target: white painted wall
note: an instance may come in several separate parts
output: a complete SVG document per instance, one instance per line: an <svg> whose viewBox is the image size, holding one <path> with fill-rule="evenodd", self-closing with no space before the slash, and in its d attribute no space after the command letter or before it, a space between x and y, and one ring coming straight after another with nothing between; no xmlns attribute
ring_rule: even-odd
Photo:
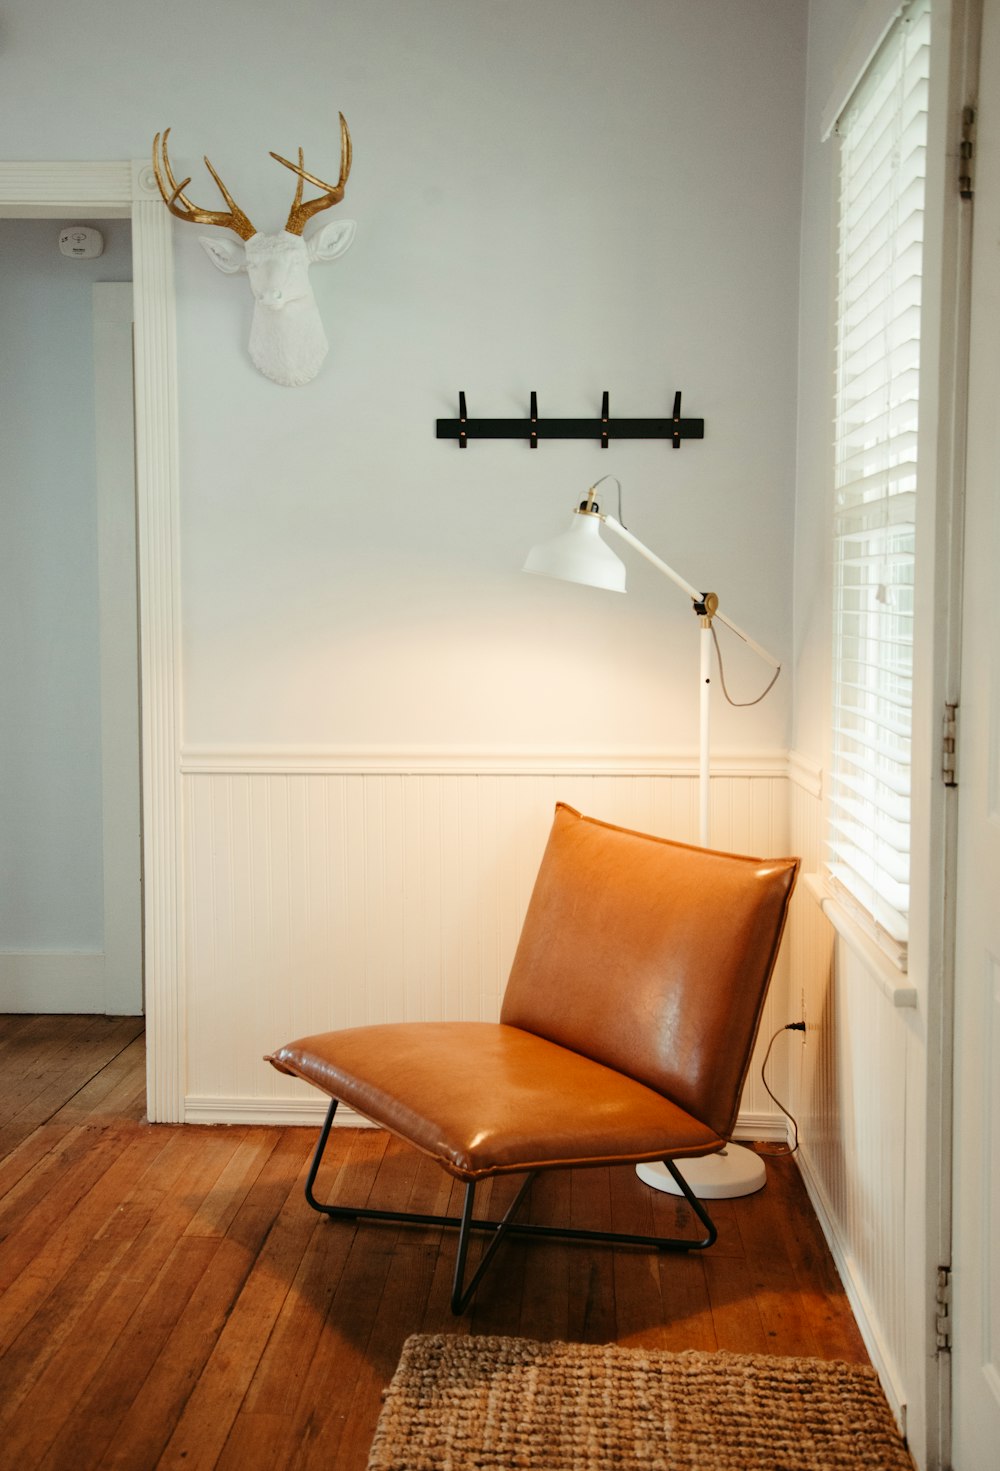
<svg viewBox="0 0 1000 1471"><path fill-rule="evenodd" d="M97 498L94 429L92 282L131 279L131 248L127 221L98 222L107 242L104 254L92 262L66 258L58 253L59 221L0 220L0 351L4 365L0 446L3 492L0 498L0 689L0 975L2 996L15 958L45 955L50 970L60 954L95 954L103 949L100 682L98 623ZM90 970L84 961L79 1002L90 990ZM73 995L65 994L66 1009L73 1009Z"/></svg>
<svg viewBox="0 0 1000 1471"><path fill-rule="evenodd" d="M266 155L305 146L307 167L322 175L336 167L338 108L352 126L356 159L343 211L358 221L358 239L344 260L313 271L332 356L313 385L284 390L258 376L245 355L251 300L244 280L220 278L197 245L197 229L175 223L180 412L185 878L183 905L187 1098L263 1109L272 1089L260 1042L295 1016L390 1011L400 993L390 970L401 939L397 927L426 861L453 860L445 825L401 871L376 872L370 812L347 803L335 831L368 895L364 937L348 907L311 912L296 879L310 864L312 827L268 821L272 773L288 779L300 813L321 812L330 781L347 768L371 792L391 770L389 817L416 833L429 789L417 770L439 758L458 782L498 767L508 774L492 796L518 824L513 850L498 825L462 819L457 839L519 896L534 835L545 828L553 794L538 772L557 774L556 793L612 766L628 785L637 754L652 757L651 773L690 785L690 764L656 765L662 752L695 752L697 641L686 601L644 564L634 563L626 599L524 578L518 569L530 544L560 528L590 481L610 471L625 483L624 520L690 580L718 590L730 615L776 653L790 655L799 195L806 10L799 0L643 0L612 8L593 0L467 4L456 0L349 0L250 15L231 0L205 6L107 0L70 28L68 6L13 3L6 42L12 82L0 98L1 135L12 158L147 157L154 131L172 125L172 159L199 204L217 203L200 159L206 151L255 224L274 229L287 215L291 179ZM434 419L455 416L460 388L478 416L524 414L533 387L544 415L593 415L607 387L614 414L658 416L683 389L685 414L706 419L704 443L597 445L473 443L467 451L434 439ZM738 713L718 705L715 750L745 756L747 819L720 829L756 851L785 846L784 804L771 790L788 741L791 682L786 674L764 704ZM448 1005L494 1010L502 955L469 981L463 946L449 947L446 974L412 982ZM442 885L439 932L454 936L491 912L485 888ZM755 696L768 672L723 635L734 696ZM315 961L325 933L356 938L368 968L324 968ZM261 948L263 935L288 924L308 943L309 966L294 947ZM230 802L254 773L246 822ZM549 752L548 763L517 767L523 752Z"/></svg>
<svg viewBox="0 0 1000 1471"><path fill-rule="evenodd" d="M696 647L685 603L648 568L635 567L629 599L611 599L520 578L526 547L557 527L592 478L611 470L625 482L625 519L692 580L717 587L733 616L779 653L789 652L796 287L804 9L799 0L735 0L475 5L446 0L319 5L251 15L233 3L172 5L165 47L185 65L167 65L145 30L162 31L162 10L147 1L98 5L85 27L61 27L22 0L9 42L12 82L0 103L8 151L37 157L145 155L154 131L171 123L173 155L199 203L216 204L200 155L206 151L255 223L279 226L290 204L290 178L266 154L305 145L307 168L335 168L339 107L355 135L355 164L344 208L360 225L350 254L313 274L333 347L327 368L309 388L285 391L259 377L245 358L250 301L245 281L218 277L187 226L177 225L187 740L192 745L694 746ZM685 412L706 418L705 443L670 447L477 444L465 452L434 439L434 419L455 414L460 387L478 415L518 414L535 387L544 414L593 414L606 387L616 413L661 414L681 387ZM718 716L718 745L769 748L786 744L790 680L757 710ZM762 670L732 651L736 692L757 693Z"/></svg>

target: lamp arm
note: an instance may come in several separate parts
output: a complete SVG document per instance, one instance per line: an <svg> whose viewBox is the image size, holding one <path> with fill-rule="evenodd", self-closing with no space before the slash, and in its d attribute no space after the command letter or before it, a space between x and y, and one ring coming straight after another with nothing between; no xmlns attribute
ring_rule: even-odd
<svg viewBox="0 0 1000 1471"><path fill-rule="evenodd" d="M689 583L630 532L612 515L597 512L605 525L672 581L696 603L701 603L705 594ZM781 669L780 661L760 645L723 613L717 609L713 615L744 642L761 658L774 669Z"/></svg>

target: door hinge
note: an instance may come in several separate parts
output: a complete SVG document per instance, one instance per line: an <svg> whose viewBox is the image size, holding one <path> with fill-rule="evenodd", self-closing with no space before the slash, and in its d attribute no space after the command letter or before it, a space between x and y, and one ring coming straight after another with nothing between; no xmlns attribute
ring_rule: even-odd
<svg viewBox="0 0 1000 1471"><path fill-rule="evenodd" d="M937 1271L936 1294L935 1292L936 1312L935 1324L936 1332L936 1344L938 1352L950 1352L952 1344L952 1323L950 1314L951 1302L951 1269L947 1267L939 1267Z"/></svg>
<svg viewBox="0 0 1000 1471"><path fill-rule="evenodd" d="M957 787L956 757L957 735L957 703L945 703L942 739L942 779L945 786L951 788Z"/></svg>
<svg viewBox="0 0 1000 1471"><path fill-rule="evenodd" d="M959 194L962 199L971 200L974 194L973 165L975 150L975 132L976 112L972 106L965 106L962 115L962 133L959 154Z"/></svg>

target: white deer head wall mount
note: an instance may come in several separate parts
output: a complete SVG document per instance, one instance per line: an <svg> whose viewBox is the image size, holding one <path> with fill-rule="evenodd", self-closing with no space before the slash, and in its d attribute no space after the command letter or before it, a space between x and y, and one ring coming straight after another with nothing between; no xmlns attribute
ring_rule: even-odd
<svg viewBox="0 0 1000 1471"><path fill-rule="evenodd" d="M213 211L196 207L185 193L191 177L175 182L168 155L169 128L153 140L153 166L160 192L170 212L183 221L229 228L239 237L240 244L223 237L198 237L216 268L227 274L247 272L255 303L249 343L250 358L261 373L276 383L294 387L315 379L327 354L328 344L309 278L309 264L336 258L349 248L357 226L351 219L329 222L306 241L303 229L312 216L342 201L351 167L352 147L347 123L341 113L341 163L338 183L332 186L304 170L303 150L299 148L297 165L273 152L270 156L299 176L293 203L284 230L271 234L259 233L231 196L207 157L203 159L229 210ZM323 191L318 198L302 202L304 181Z"/></svg>

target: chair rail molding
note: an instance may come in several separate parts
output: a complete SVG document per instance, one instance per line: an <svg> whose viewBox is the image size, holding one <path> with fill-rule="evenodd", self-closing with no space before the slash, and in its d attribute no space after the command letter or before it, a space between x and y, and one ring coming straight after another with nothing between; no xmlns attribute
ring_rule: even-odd
<svg viewBox="0 0 1000 1471"><path fill-rule="evenodd" d="M378 745L351 747L330 746L310 747L289 745L229 747L187 744L181 750L181 768L183 775L392 775L521 776L574 774L620 776L697 777L699 768L697 751L612 750L608 749L554 750L424 747L403 748ZM788 753L783 750L713 752L712 777L785 777L789 774Z"/></svg>
<svg viewBox="0 0 1000 1471"><path fill-rule="evenodd" d="M180 748L180 693L177 373L171 219L164 209L149 162L141 160L104 162L0 162L0 218L131 218L135 328L135 419L142 712L142 776L145 1004L147 1021L147 1112L152 1121L172 1122L184 1119L184 1010Z"/></svg>

